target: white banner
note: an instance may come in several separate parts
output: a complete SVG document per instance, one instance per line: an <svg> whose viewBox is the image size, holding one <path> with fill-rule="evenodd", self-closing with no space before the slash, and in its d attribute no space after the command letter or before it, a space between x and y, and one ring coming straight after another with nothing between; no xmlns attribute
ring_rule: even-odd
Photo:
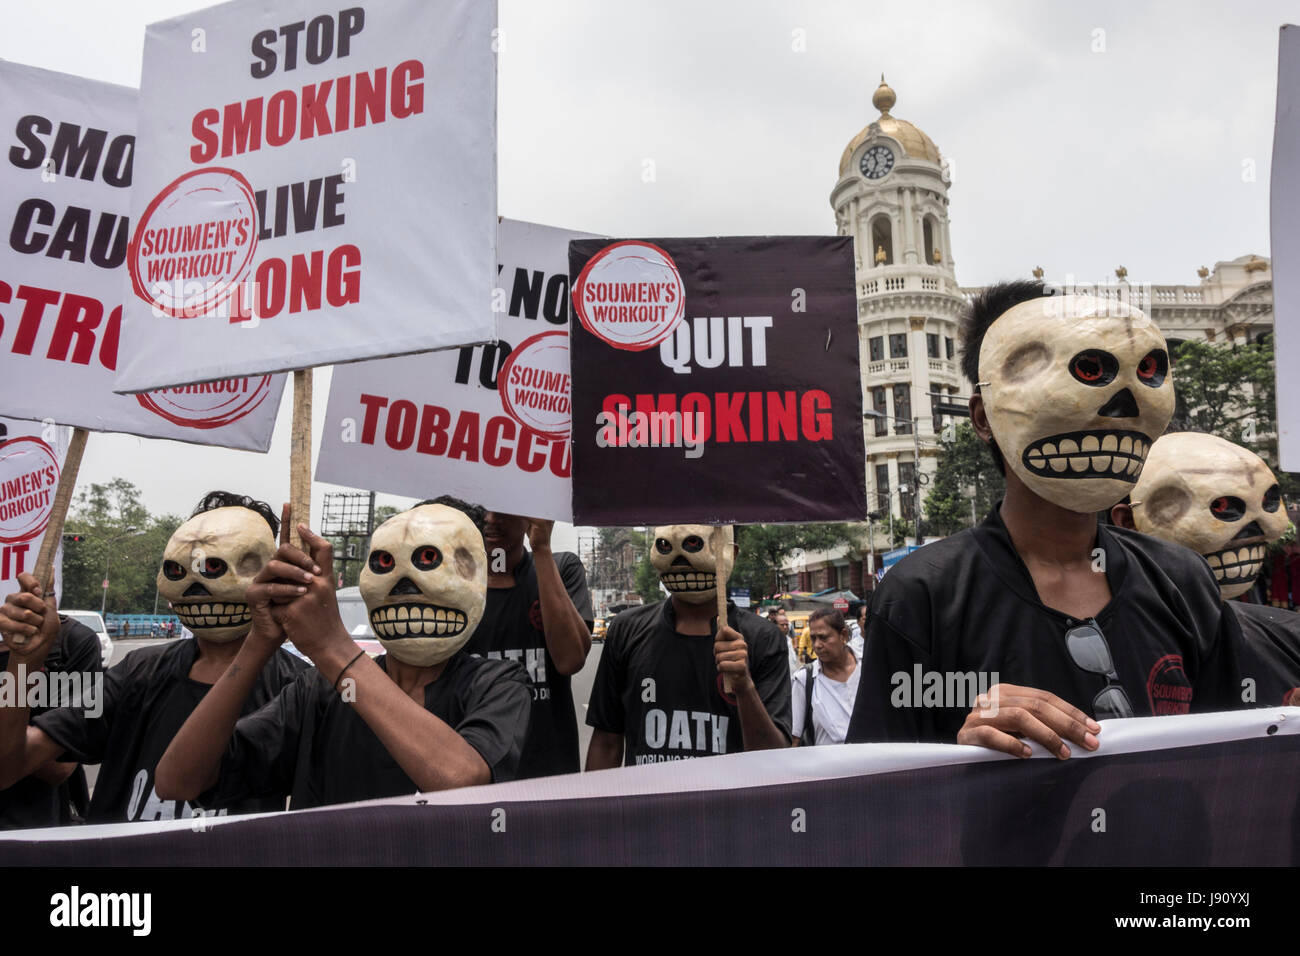
<svg viewBox="0 0 1300 956"><path fill-rule="evenodd" d="M1279 69L1271 183L1271 254L1273 266L1273 294L1275 365L1280 466L1286 471L1300 471L1300 381L1293 375L1281 374L1300 366L1300 272L1296 267L1300 262L1300 94L1300 26L1286 25L1280 29Z"/></svg>
<svg viewBox="0 0 1300 956"><path fill-rule="evenodd" d="M500 223L500 259L495 300L498 343L448 352L342 366L334 370L316 474L316 480L421 498L452 494L494 510L570 522L571 517L568 321L570 309L567 242L591 235L506 219Z"/></svg>
<svg viewBox="0 0 1300 956"><path fill-rule="evenodd" d="M482 0L373 0L351 7L314 0L239 0L148 26L145 42L131 240L126 259L130 278L117 389L126 392L489 342L494 331L487 308L493 284L496 228L495 3Z"/></svg>
<svg viewBox="0 0 1300 956"><path fill-rule="evenodd" d="M128 211L135 150L136 90L0 61L0 128L6 141L0 164L0 225L8 241L0 250L0 414L107 431L264 451L268 448L284 380L282 376L237 377L203 385L130 396L114 394L115 371L129 346L119 344L129 228ZM151 361L167 364L168 358L157 354Z"/></svg>
<svg viewBox="0 0 1300 956"><path fill-rule="evenodd" d="M71 432L68 428L0 417L0 599L19 590L17 575L33 572L51 511ZM61 571L62 547L61 542L54 563L55 596L61 595Z"/></svg>

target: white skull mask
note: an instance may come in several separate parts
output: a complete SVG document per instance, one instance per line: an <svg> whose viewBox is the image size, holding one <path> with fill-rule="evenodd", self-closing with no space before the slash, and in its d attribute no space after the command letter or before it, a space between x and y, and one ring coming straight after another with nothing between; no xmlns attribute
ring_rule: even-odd
<svg viewBox="0 0 1300 956"><path fill-rule="evenodd" d="M467 642L482 618L486 599L487 563L483 537L468 516L461 511L442 505L421 505L388 519L374 533L366 567L361 572L359 585L375 634L387 652L400 661L415 666L433 666L448 659Z"/></svg>
<svg viewBox="0 0 1300 956"><path fill-rule="evenodd" d="M692 604L704 604L717 600L717 555L712 546L713 525L674 525L656 527L650 556L663 584L672 595ZM724 547L731 548L733 539L733 526L724 526Z"/></svg>
<svg viewBox="0 0 1300 956"><path fill-rule="evenodd" d="M163 562L156 581L159 594L167 599L182 624L202 639L223 643L244 637L251 628L251 615L246 599L246 590L254 578L275 553L277 542L269 524L257 511L240 506L228 506L207 511L190 518L173 533L165 549Z"/></svg>
<svg viewBox="0 0 1300 956"><path fill-rule="evenodd" d="M1134 523L1139 531L1183 545L1204 555L1219 582L1221 595L1226 601L1250 589L1260 569L1268 543L1280 538L1289 523L1276 479L1268 465L1251 451L1209 434L1177 433L1161 437L1153 447L1141 478L1131 494Z"/></svg>
<svg viewBox="0 0 1300 956"><path fill-rule="evenodd" d="M1032 492L1057 505L1082 514L1111 507L1132 490L1153 440L1166 428L1174 409L1174 392L1164 337L1145 314L1124 304L1081 296L1054 296L1029 300L1012 307L989 326L981 345L979 361L982 400L993 435L1009 467Z"/></svg>

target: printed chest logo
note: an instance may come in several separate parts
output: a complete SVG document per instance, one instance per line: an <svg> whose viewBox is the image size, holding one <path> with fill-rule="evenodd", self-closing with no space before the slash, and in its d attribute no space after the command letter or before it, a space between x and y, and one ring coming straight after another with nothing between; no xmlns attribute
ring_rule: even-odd
<svg viewBox="0 0 1300 956"><path fill-rule="evenodd" d="M1147 680L1147 690L1152 715L1181 714L1189 713L1193 694L1193 690L1185 672L1182 655L1171 654L1164 656L1157 660L1151 670Z"/></svg>

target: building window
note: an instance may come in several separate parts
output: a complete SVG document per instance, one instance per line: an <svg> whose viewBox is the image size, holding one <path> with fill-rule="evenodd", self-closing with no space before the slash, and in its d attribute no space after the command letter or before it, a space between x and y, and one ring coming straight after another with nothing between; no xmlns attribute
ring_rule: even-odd
<svg viewBox="0 0 1300 956"><path fill-rule="evenodd" d="M874 410L880 414L874 417L875 425L875 436L887 435L888 415L886 390L884 386L878 386L873 389L873 402Z"/></svg>
<svg viewBox="0 0 1300 956"><path fill-rule="evenodd" d="M934 233L932 220L927 217L923 222L924 263L928 265L931 264L936 264L938 260L935 255L936 249L934 242Z"/></svg>
<svg viewBox="0 0 1300 956"><path fill-rule="evenodd" d="M940 358L939 343L939 336L934 333L927 333L927 349L928 357L936 359Z"/></svg>
<svg viewBox="0 0 1300 956"><path fill-rule="evenodd" d="M895 384L893 388L894 416L895 434L911 434L911 421L912 415L910 393L910 384Z"/></svg>
<svg viewBox="0 0 1300 956"><path fill-rule="evenodd" d="M891 358L903 358L907 357L907 333L898 333L889 335L890 355Z"/></svg>
<svg viewBox="0 0 1300 956"><path fill-rule="evenodd" d="M946 356L948 360L952 360L954 356L954 340L950 337L945 337Z"/></svg>
<svg viewBox="0 0 1300 956"><path fill-rule="evenodd" d="M892 503L890 499L888 466L884 464L876 465L876 488L877 496L874 506L876 510L892 509Z"/></svg>
<svg viewBox="0 0 1300 956"><path fill-rule="evenodd" d="M871 226L871 265L888 265L893 264L892 248L892 226L889 217L885 215L880 215L873 220Z"/></svg>
<svg viewBox="0 0 1300 956"><path fill-rule="evenodd" d="M875 362L884 360L884 341L883 336L877 336L869 338L869 347L870 361Z"/></svg>
<svg viewBox="0 0 1300 956"><path fill-rule="evenodd" d="M915 516L915 506L917 489L915 485L916 471L914 462L899 462L898 468L899 474L899 485L900 513L907 520L912 520Z"/></svg>

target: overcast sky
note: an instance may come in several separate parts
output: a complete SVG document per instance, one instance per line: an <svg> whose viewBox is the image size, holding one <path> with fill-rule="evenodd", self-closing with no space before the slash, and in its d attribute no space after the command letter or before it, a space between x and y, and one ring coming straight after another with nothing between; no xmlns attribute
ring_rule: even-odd
<svg viewBox="0 0 1300 956"><path fill-rule="evenodd" d="M1196 283L1196 268L1250 253L1268 255L1268 195L1279 25L1300 20L1298 3L901 3L663 0L651 2L502 0L499 99L499 212L505 216L609 235L833 234L829 197L847 141L879 114L869 103L882 71L899 96L893 114L924 129L952 162L951 233L958 280L966 286L1025 275L1040 264L1050 280L1104 281L1121 262L1134 283ZM47 0L5 6L0 58L137 87L145 24L209 5L181 0ZM143 488L151 511L187 511L203 489L224 485L278 502L288 495L288 389L271 451L262 455L111 435L90 436L81 482L126 478ZM316 415L318 436L329 379L317 374ZM655 181L643 181L646 159L654 162Z"/></svg>

